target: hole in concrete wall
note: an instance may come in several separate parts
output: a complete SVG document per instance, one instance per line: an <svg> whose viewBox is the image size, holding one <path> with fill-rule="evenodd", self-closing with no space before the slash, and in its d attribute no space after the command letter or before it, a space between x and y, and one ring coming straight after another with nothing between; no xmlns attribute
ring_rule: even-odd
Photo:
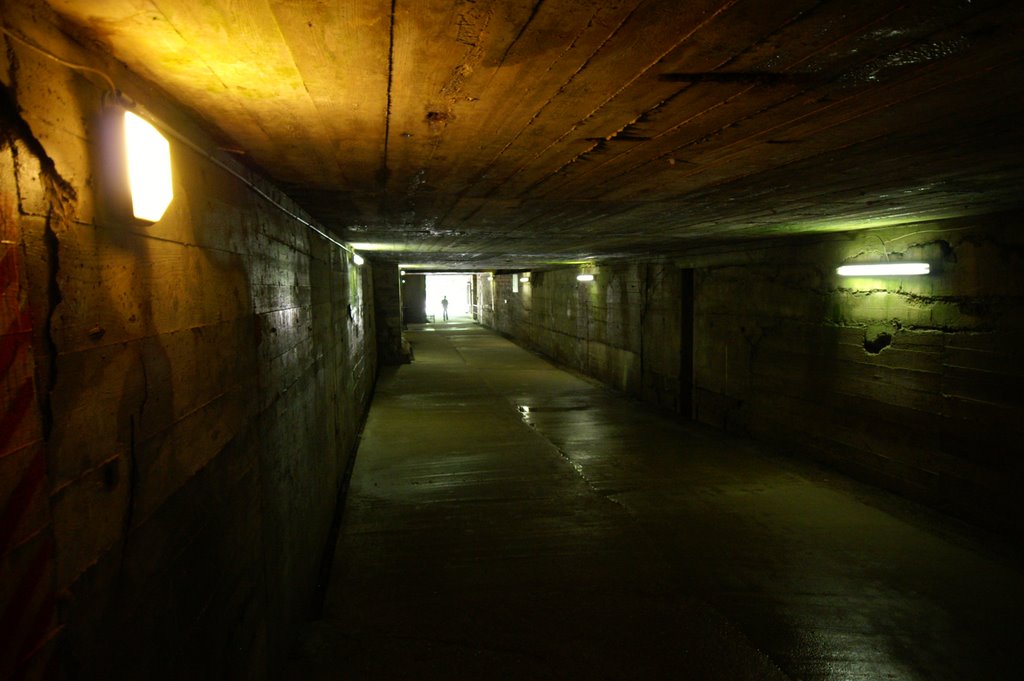
<svg viewBox="0 0 1024 681"><path fill-rule="evenodd" d="M435 133L442 133L452 118L450 113L438 111L428 111L426 115L426 120L431 131Z"/></svg>
<svg viewBox="0 0 1024 681"><path fill-rule="evenodd" d="M863 345L864 349L869 353L874 354L878 354L892 343L892 335L886 331L878 333L872 338L866 336Z"/></svg>

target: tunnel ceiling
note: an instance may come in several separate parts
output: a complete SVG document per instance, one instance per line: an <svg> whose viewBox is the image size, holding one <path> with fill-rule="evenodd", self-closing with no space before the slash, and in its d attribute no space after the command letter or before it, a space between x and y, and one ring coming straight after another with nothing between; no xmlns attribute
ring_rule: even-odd
<svg viewBox="0 0 1024 681"><path fill-rule="evenodd" d="M49 0L77 31L198 113L227 146L237 147L330 229L382 257L467 268L564 261L596 256L682 251L708 242L967 215L1014 207L1021 204L1024 94L1022 3L975 0L771 0L593 0L223 0Z"/></svg>

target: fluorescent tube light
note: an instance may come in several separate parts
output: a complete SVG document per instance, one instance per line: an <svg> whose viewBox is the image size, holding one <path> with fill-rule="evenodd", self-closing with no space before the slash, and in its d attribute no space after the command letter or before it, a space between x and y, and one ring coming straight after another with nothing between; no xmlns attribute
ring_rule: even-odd
<svg viewBox="0 0 1024 681"><path fill-rule="evenodd" d="M580 274L576 276L577 281L582 282L592 282L595 278L593 274Z"/></svg>
<svg viewBox="0 0 1024 681"><path fill-rule="evenodd" d="M884 263L857 265L847 265L838 267L836 273L841 276L861 276L865 277L878 276L908 276L923 275L931 273L929 263L909 262L901 263Z"/></svg>

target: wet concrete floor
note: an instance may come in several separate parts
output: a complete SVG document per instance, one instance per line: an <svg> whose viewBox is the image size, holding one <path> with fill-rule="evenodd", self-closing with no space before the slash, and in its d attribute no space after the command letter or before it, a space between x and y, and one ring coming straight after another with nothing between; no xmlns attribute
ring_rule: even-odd
<svg viewBox="0 0 1024 681"><path fill-rule="evenodd" d="M792 460L743 439L663 415L556 367L476 324L455 321L411 330L416 362L383 372L368 418L347 498L323 620L311 623L290 669L292 679L917 679L929 681L1020 678L1024 651L1024 573L1015 554L970 528L820 468Z"/></svg>

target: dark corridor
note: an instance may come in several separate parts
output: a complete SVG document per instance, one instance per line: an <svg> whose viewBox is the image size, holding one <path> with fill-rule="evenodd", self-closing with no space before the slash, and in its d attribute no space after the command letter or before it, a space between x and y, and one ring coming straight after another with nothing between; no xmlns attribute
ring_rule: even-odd
<svg viewBox="0 0 1024 681"><path fill-rule="evenodd" d="M703 426L669 418L558 368L473 323L413 327L416 363L387 370L379 383L356 462L324 618L308 630L291 679L570 679L919 679L923 681L1012 678L1021 664L1022 634L1016 620L1024 603L1024 575L1014 561L959 524L891 496Z"/></svg>

